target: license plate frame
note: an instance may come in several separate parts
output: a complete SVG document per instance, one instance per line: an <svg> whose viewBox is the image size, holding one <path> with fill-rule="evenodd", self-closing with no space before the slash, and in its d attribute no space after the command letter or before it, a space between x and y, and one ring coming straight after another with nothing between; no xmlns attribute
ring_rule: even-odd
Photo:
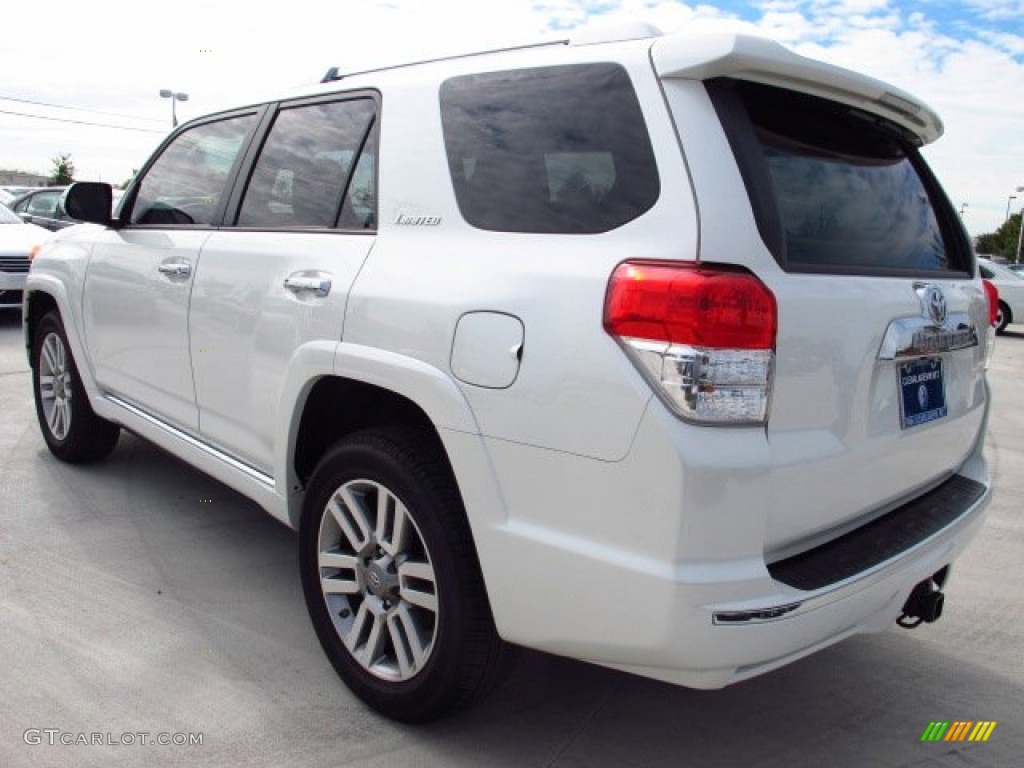
<svg viewBox="0 0 1024 768"><path fill-rule="evenodd" d="M906 430L946 417L948 413L946 402L945 382L942 357L924 357L901 363L898 368L898 381L901 429Z"/></svg>

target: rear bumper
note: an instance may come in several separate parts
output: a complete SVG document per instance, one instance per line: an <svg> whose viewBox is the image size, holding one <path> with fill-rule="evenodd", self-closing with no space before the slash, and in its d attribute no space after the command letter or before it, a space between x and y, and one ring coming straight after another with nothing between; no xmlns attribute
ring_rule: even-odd
<svg viewBox="0 0 1024 768"><path fill-rule="evenodd" d="M913 587L952 563L980 529L990 497L988 469L979 441L951 481L970 493L937 494L943 504L954 504L895 550L824 578L819 572L809 581L794 580L782 565L767 563L764 554L766 488L773 482L766 446L738 431L716 430L717 445L690 452L683 463L670 435L649 411L637 434L632 452L620 463L605 463L500 441L489 442L508 515L505 523L477 531L481 560L500 634L511 642L690 687L717 688L772 670L856 634L883 631L897 619ZM915 506L911 501L865 528ZM827 503L828 489L808 489Z"/></svg>
<svg viewBox="0 0 1024 768"><path fill-rule="evenodd" d="M882 631L893 625L915 585L928 579L955 560L982 526L991 491L987 490L949 525L906 551L851 579L812 591L789 591L776 581L782 595L750 600L693 605L699 598L699 588L679 583L677 595L681 602L676 637L668 643L679 650L672 666L659 668L640 665L612 664L608 666L696 688L717 688L771 671L851 636ZM724 623L721 617L757 615L776 616Z"/></svg>

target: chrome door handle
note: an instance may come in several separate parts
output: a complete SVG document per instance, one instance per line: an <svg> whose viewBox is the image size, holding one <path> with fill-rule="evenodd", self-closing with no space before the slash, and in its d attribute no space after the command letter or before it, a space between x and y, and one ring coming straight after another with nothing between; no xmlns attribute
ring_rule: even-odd
<svg viewBox="0 0 1024 768"><path fill-rule="evenodd" d="M187 262L179 263L164 263L157 266L160 273L172 276L185 277L191 275L191 264Z"/></svg>
<svg viewBox="0 0 1024 768"><path fill-rule="evenodd" d="M332 281L327 278L315 277L299 275L293 275L288 277L284 281L284 287L290 291L296 294L308 291L314 293L319 297L326 297L330 292L332 285Z"/></svg>

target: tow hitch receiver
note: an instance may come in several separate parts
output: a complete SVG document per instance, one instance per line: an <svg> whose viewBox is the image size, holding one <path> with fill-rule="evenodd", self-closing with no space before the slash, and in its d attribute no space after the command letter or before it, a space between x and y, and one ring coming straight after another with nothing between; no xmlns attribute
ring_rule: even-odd
<svg viewBox="0 0 1024 768"><path fill-rule="evenodd" d="M902 614L897 620L898 625L908 629L917 627L922 623L933 623L941 617L944 603L944 596L934 579L930 578L916 585L902 609Z"/></svg>

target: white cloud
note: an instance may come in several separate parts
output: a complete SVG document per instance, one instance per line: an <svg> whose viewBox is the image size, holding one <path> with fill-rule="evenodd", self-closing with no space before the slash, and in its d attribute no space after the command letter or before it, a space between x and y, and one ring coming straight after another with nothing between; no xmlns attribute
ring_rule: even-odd
<svg viewBox="0 0 1024 768"><path fill-rule="evenodd" d="M1019 25L1024 17L1024 0L965 0L964 5L977 10L983 18L994 21L1015 20Z"/></svg>

